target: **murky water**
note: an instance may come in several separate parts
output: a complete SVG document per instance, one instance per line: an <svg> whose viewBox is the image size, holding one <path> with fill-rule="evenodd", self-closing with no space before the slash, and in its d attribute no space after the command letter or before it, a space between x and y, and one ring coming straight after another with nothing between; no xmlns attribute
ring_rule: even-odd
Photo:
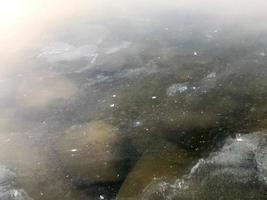
<svg viewBox="0 0 267 200"><path fill-rule="evenodd" d="M202 3L195 1L89 1L65 2L58 0L54 2L44 4L28 1L14 10L18 15L13 24L3 28L0 20L2 34L0 38L2 45L0 53L2 59L0 70L0 198L5 200L112 199L142 199L146 200L167 199L204 199L267 199L267 27L263 1L225 1L216 3L206 0ZM18 11L29 8L31 15L22 17Z"/></svg>

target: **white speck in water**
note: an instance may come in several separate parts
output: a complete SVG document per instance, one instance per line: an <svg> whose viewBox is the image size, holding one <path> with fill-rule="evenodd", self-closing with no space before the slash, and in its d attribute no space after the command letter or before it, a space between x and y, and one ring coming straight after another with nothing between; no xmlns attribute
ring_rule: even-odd
<svg viewBox="0 0 267 200"><path fill-rule="evenodd" d="M71 149L71 152L77 152L77 149Z"/></svg>
<svg viewBox="0 0 267 200"><path fill-rule="evenodd" d="M104 198L104 197L105 196L101 195L99 196L101 200L105 199Z"/></svg>
<svg viewBox="0 0 267 200"><path fill-rule="evenodd" d="M193 55L196 56L199 54L196 52L194 52Z"/></svg>
<svg viewBox="0 0 267 200"><path fill-rule="evenodd" d="M39 194L42 196L45 194L42 192Z"/></svg>
<svg viewBox="0 0 267 200"><path fill-rule="evenodd" d="M158 98L155 96L150 97L153 99L154 99Z"/></svg>
<svg viewBox="0 0 267 200"><path fill-rule="evenodd" d="M261 56L265 57L266 56L265 52L261 52L260 55Z"/></svg>
<svg viewBox="0 0 267 200"><path fill-rule="evenodd" d="M142 125L142 122L138 121L135 121L134 123L134 127L138 127Z"/></svg>
<svg viewBox="0 0 267 200"><path fill-rule="evenodd" d="M237 134L236 136L236 140L239 142L243 141L242 136L241 138L241 134Z"/></svg>
<svg viewBox="0 0 267 200"><path fill-rule="evenodd" d="M142 123L138 121L137 120L136 125L140 125Z"/></svg>
<svg viewBox="0 0 267 200"><path fill-rule="evenodd" d="M14 190L14 197L17 197L18 195L18 191L16 190Z"/></svg>
<svg viewBox="0 0 267 200"><path fill-rule="evenodd" d="M113 94L112 97L114 98L118 95L115 94Z"/></svg>
<svg viewBox="0 0 267 200"><path fill-rule="evenodd" d="M9 142L12 140L9 138L4 141Z"/></svg>
<svg viewBox="0 0 267 200"><path fill-rule="evenodd" d="M217 33L219 31L216 29L212 32Z"/></svg>
<svg viewBox="0 0 267 200"><path fill-rule="evenodd" d="M111 104L110 106L111 108L115 107L115 104Z"/></svg>

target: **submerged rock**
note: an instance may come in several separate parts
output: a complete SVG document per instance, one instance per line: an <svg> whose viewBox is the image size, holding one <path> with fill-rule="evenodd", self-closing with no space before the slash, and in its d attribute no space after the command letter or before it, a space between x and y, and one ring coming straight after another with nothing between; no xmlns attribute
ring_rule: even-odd
<svg viewBox="0 0 267 200"><path fill-rule="evenodd" d="M165 142L160 141L157 145L151 147L142 155L124 181L121 187L117 196L117 200L124 199L139 199L142 195L144 189L149 183L154 181L159 182L166 180L175 180L178 176L183 174L188 166L192 161L187 153L181 149L171 143Z"/></svg>
<svg viewBox="0 0 267 200"><path fill-rule="evenodd" d="M16 176L14 172L10 171L10 170L3 166L0 166L0 199L3 200L32 200L28 195L23 189L17 189L15 185L15 180Z"/></svg>
<svg viewBox="0 0 267 200"><path fill-rule="evenodd" d="M53 76L48 78L41 74L36 73L31 77L21 82L18 87L16 92L16 100L21 107L26 108L44 109L48 106L58 101L63 101L69 99L75 95L77 91L77 88L73 82L63 77L59 77L55 78Z"/></svg>
<svg viewBox="0 0 267 200"><path fill-rule="evenodd" d="M213 139L219 135L226 137L232 132L241 131L249 131L258 130L259 125L263 127L267 112L266 107L267 84L266 79L267 73L266 69L261 65L257 65L251 70L250 61L232 61L228 64L216 59L208 62L195 61L189 58L177 55L167 57L162 61L157 62L158 69L155 73L129 80L118 82L114 81L114 85L117 96L115 104L114 100L108 105L116 105L114 110L107 107L103 106L103 110L98 112L103 114L99 119L107 121L127 134L132 142L135 149L141 154L146 150L146 147L154 143L159 138L166 139L183 145L188 149L199 149L200 143L212 142ZM133 125L137 120L142 125L136 126ZM199 56L199 59L205 60Z"/></svg>
<svg viewBox="0 0 267 200"><path fill-rule="evenodd" d="M0 167L0 187L7 184L8 188L10 188L4 195L1 200L6 198L6 195L17 195L18 200L22 200L20 196L25 196L23 191L19 191L21 186L31 198L36 199L48 200L55 199L65 199L67 200L81 198L83 195L77 191L69 184L65 174L60 167L57 159L52 153L54 154L53 150L48 142L49 138L43 139L39 134L41 133L31 132L13 132L9 133L5 132L0 135L0 156L1 164L7 167ZM12 182L13 187L8 187ZM12 171L8 170L12 168ZM6 189L7 187L2 188Z"/></svg>
<svg viewBox="0 0 267 200"><path fill-rule="evenodd" d="M124 167L125 157L121 151L120 140L120 135L114 127L102 121L94 121L79 126L75 126L69 129L63 136L59 137L55 144L55 148L62 166L77 184L87 184L111 182L119 182L125 177Z"/></svg>
<svg viewBox="0 0 267 200"><path fill-rule="evenodd" d="M152 182L147 186L143 193L142 199L146 200L149 199L225 199L266 199L266 191L267 187L266 180L266 132L259 132L245 135L238 134L236 138L228 138L222 148L216 152L211 153L207 158L201 159L197 162L195 166L191 169L190 173L180 178L173 182L163 181L158 183Z"/></svg>

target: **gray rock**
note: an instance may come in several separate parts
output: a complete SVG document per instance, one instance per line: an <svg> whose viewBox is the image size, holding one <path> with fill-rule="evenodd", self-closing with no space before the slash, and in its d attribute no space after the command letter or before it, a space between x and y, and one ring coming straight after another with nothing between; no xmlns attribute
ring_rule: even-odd
<svg viewBox="0 0 267 200"><path fill-rule="evenodd" d="M267 153L266 132L259 132L243 135L237 134L236 138L227 138L222 148L218 151L210 154L207 158L199 160L191 170L190 173L172 183L168 182L151 182L144 191L143 199L168 199L239 199L266 199L266 195L265 193L267 187L266 180L266 163Z"/></svg>
<svg viewBox="0 0 267 200"><path fill-rule="evenodd" d="M3 200L32 200L23 189L16 189L15 184L15 173L11 171L5 167L4 166L0 166L0 199Z"/></svg>

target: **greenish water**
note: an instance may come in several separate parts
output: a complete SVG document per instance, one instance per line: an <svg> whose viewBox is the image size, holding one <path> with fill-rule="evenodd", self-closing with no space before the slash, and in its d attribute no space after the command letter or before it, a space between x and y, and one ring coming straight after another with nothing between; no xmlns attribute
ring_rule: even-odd
<svg viewBox="0 0 267 200"><path fill-rule="evenodd" d="M42 199L46 200L61 199L116 199L120 200L142 199L146 200L169 199L173 200L214 199L267 199L267 145L266 140L267 116L267 32L264 15L258 5L249 12L245 9L234 14L233 7L221 7L226 11L225 15L213 4L209 5L213 12L196 3L183 6L171 1L168 3L121 3L97 5L80 10L75 14L62 18L52 26L40 31L34 39L27 40L24 46L20 46L20 39L8 43L8 48L0 52L3 58L3 65L0 70L0 199L10 200Z"/></svg>

